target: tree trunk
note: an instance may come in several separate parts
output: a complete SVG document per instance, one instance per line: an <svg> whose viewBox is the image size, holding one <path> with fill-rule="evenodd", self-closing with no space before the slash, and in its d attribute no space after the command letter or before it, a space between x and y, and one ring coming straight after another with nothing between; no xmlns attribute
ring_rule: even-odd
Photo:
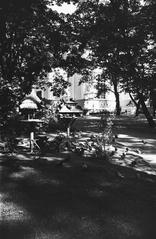
<svg viewBox="0 0 156 239"><path fill-rule="evenodd" d="M135 116L138 116L139 114L139 112L141 104L140 100L137 102L135 101L130 92L129 95L136 108Z"/></svg>
<svg viewBox="0 0 156 239"><path fill-rule="evenodd" d="M151 127L156 127L156 125L153 119L153 118L148 110L144 100L144 98L142 94L143 93L138 93L138 98L139 96L140 103L142 107L143 112L148 122Z"/></svg>
<svg viewBox="0 0 156 239"><path fill-rule="evenodd" d="M141 106L141 101L139 99L137 106L135 115L138 116L139 115L139 111Z"/></svg>
<svg viewBox="0 0 156 239"><path fill-rule="evenodd" d="M120 100L118 90L117 84L118 85L116 81L114 82L113 83L114 87L114 91L116 102L116 115L119 116L120 116L121 110L120 104Z"/></svg>
<svg viewBox="0 0 156 239"><path fill-rule="evenodd" d="M138 105L134 98L132 96L130 92L129 95L132 101L136 107L137 109L137 105Z"/></svg>
<svg viewBox="0 0 156 239"><path fill-rule="evenodd" d="M150 92L150 105L152 108L153 113L153 117L155 117L156 105L156 94L155 90L152 89Z"/></svg>

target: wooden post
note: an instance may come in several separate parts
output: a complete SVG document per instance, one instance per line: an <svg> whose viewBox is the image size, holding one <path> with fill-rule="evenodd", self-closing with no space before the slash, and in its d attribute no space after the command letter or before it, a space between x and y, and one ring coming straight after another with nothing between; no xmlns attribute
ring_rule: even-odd
<svg viewBox="0 0 156 239"><path fill-rule="evenodd" d="M67 128L67 138L69 138L70 134L70 123Z"/></svg>
<svg viewBox="0 0 156 239"><path fill-rule="evenodd" d="M34 132L30 132L30 152L33 153L34 145Z"/></svg>

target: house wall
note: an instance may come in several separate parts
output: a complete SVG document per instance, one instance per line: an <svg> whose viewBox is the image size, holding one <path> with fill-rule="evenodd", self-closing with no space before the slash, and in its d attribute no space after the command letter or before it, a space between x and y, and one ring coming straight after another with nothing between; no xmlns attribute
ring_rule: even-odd
<svg viewBox="0 0 156 239"><path fill-rule="evenodd" d="M105 97L97 97L97 91L94 83L83 83L79 85L80 79L81 79L81 75L75 74L73 76L68 79L67 79L71 85L66 91L66 96L64 96L65 100L71 98L77 102L82 108L88 110L92 112L96 112L104 110L113 111L115 111L116 104L115 101L115 96L113 92L109 92L105 94ZM130 99L129 95L122 92L121 94L120 92L120 101L122 112L126 112L130 114L133 114L136 108L132 105L127 106L130 101ZM48 87L43 91L42 92L42 97L43 97L47 99L55 101L59 101L59 98L53 95L53 93ZM54 73L50 73L48 76L47 80L52 81L54 76Z"/></svg>

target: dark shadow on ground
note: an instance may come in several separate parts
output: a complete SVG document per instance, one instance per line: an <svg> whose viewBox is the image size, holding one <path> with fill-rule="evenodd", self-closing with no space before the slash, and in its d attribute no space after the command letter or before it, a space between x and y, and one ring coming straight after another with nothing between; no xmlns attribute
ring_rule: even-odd
<svg viewBox="0 0 156 239"><path fill-rule="evenodd" d="M128 133L133 136L138 136L138 134L142 135L142 137L146 137L149 138L149 134L152 137L156 138L156 129L151 128L148 123L144 116L142 114L142 118L141 115L139 118L132 116L126 116L116 117L113 121L114 125L113 127L114 133L118 134L119 133ZM78 130L86 132L88 131L90 132L94 132L96 133L101 132L102 128L101 126L100 128L100 117L87 117L85 118L81 118L76 121L73 126Z"/></svg>
<svg viewBox="0 0 156 239"><path fill-rule="evenodd" d="M82 167L84 159L79 158L74 156L65 163L61 164L54 160L50 162L43 160L25 160L25 157L17 158L6 156L0 157L0 235L2 239L62 239L155 239L156 231L156 180L154 176L149 176L144 173L138 172L132 169L106 163L101 160L87 160L88 168ZM150 134L155 140L155 131L149 128L145 120L141 121L124 117L114 120L114 132L118 134L125 134L138 137L138 132L140 132L139 137L148 139ZM85 132L101 132L101 128L99 128L99 119L79 119L76 126L78 130ZM134 140L130 138L130 143L135 146Z"/></svg>
<svg viewBox="0 0 156 239"><path fill-rule="evenodd" d="M82 159L74 158L63 165L58 164L55 162L48 163L31 160L30 161L10 160L5 157L1 158L0 167L1 179L0 184L0 192L2 204L2 210L0 222L0 233L3 239L17 238L48 238L75 239L79 238L114 239L144 239L148 238L152 239L156 232L156 181L155 177L147 177L144 175L138 177L136 173L133 169L126 169L127 172L120 167L111 165L102 161L92 160L87 162L89 168L82 168ZM122 178L117 175L118 170L122 174L128 175Z"/></svg>
<svg viewBox="0 0 156 239"><path fill-rule="evenodd" d="M121 116L123 117L119 117L114 120L114 130L115 132L120 134L124 133L129 134L132 136L136 136L137 138L140 134L141 137L148 138L153 137L151 138L156 138L156 129L151 128L148 123L144 116L143 115L141 119L139 116L139 118L132 116L134 117L123 116L125 117Z"/></svg>

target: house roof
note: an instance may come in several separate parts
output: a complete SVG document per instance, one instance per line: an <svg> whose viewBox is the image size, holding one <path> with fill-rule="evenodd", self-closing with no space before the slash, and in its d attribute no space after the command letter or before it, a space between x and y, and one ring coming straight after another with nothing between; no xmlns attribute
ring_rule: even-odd
<svg viewBox="0 0 156 239"><path fill-rule="evenodd" d="M37 105L33 100L29 99L25 99L22 103L21 102L20 109L37 109L38 108Z"/></svg>
<svg viewBox="0 0 156 239"><path fill-rule="evenodd" d="M25 99L29 99L33 101L38 104L41 103L41 99L37 96L35 89L32 89L31 93L27 95L26 95Z"/></svg>

